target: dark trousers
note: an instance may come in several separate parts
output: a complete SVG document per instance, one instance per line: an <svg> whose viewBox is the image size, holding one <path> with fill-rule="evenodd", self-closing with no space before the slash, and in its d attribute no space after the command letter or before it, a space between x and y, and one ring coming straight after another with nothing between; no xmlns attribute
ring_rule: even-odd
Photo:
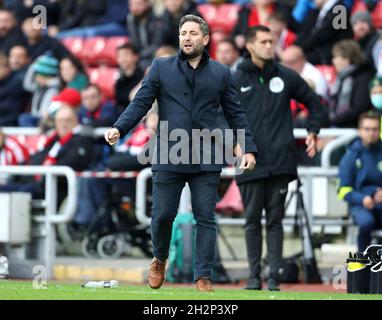
<svg viewBox="0 0 382 320"><path fill-rule="evenodd" d="M358 248L360 252L365 250L371 243L371 232L376 229L380 228L382 225L382 209L378 208L372 209L374 210L369 210L363 207L359 206L350 206L350 213L352 216L356 225L359 227L358 240L357 238Z"/></svg>
<svg viewBox="0 0 382 320"><path fill-rule="evenodd" d="M283 231L282 220L284 216L285 206L285 202L289 179L287 175L281 175L257 180L241 184L239 186L245 209L245 237L250 274L250 278L260 278L261 268L262 246L262 230L261 221L263 209L265 209L266 219L266 232L267 254L270 270L270 276L277 279L278 271L281 263L283 243Z"/></svg>
<svg viewBox="0 0 382 320"><path fill-rule="evenodd" d="M216 223L214 214L217 198L217 190L220 179L220 173L216 172L188 173L178 173L163 171L155 171L152 178L153 186L153 199L151 227L154 256L163 261L168 258L173 222L177 214L181 194L186 182L188 182L191 193L191 197L192 209L196 224L195 254L194 277L195 281L201 277L212 277L212 269L215 257L216 237Z"/></svg>

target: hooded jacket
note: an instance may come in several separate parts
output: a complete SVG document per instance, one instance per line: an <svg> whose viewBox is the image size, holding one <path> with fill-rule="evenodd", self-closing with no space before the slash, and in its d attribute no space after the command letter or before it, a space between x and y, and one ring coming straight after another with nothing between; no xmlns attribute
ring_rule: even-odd
<svg viewBox="0 0 382 320"><path fill-rule="evenodd" d="M290 175L292 181L297 175L296 145L293 130L293 123L289 100L294 99L303 104L309 109L309 119L307 125L308 132L318 133L320 128L322 113L322 106L319 98L303 79L300 75L274 61L268 62L262 70L255 65L251 59L245 59L243 63L239 65L238 70L233 76L233 80L239 95L240 103L244 107L258 151L256 169L236 177L238 184L245 182L277 175Z"/></svg>
<svg viewBox="0 0 382 320"><path fill-rule="evenodd" d="M378 188L382 188L382 142L380 141L376 144L369 147L363 145L360 138L357 138L349 147L347 151L340 161L339 170L339 180L340 178L338 193L339 198L348 202L352 206L363 206L363 201L364 197L369 196L373 197ZM382 203L376 206L382 210Z"/></svg>

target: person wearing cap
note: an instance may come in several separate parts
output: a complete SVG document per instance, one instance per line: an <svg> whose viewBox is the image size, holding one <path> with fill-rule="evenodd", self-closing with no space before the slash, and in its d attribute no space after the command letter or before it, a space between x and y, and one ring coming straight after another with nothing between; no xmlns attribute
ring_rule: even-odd
<svg viewBox="0 0 382 320"><path fill-rule="evenodd" d="M59 109L64 107L68 107L73 109L75 113L78 113L81 102L81 96L79 91L73 88L63 88L57 95L53 97L47 111L43 114L39 124L41 130L44 132L48 131L50 129L54 128L54 119L55 115Z"/></svg>
<svg viewBox="0 0 382 320"><path fill-rule="evenodd" d="M370 96L371 102L376 111L380 113L381 115L381 121L382 119L382 76L379 76L372 79L369 86L370 92ZM382 123L381 125L381 140L382 138Z"/></svg>
<svg viewBox="0 0 382 320"><path fill-rule="evenodd" d="M58 60L52 57L45 55L41 56L29 67L25 76L23 85L25 90L32 93L31 113L24 113L19 116L19 126L24 127L33 127L37 126L42 116L47 112L53 97L58 94L60 87L60 80L58 76Z"/></svg>
<svg viewBox="0 0 382 320"><path fill-rule="evenodd" d="M338 197L349 204L349 211L355 223L359 228L358 241L358 250L363 251L370 245L371 239L370 233L374 230L382 227L382 144L380 134L381 119L380 115L374 111L369 111L361 115L359 119L358 128L359 137L349 145L345 154L340 161L339 170L339 180Z"/></svg>
<svg viewBox="0 0 382 320"><path fill-rule="evenodd" d="M382 66L379 66L379 58L382 53L382 39L373 24L371 16L369 12L365 11L359 11L352 15L351 20L352 29L354 34L354 38L359 44L362 50L365 57L365 61L371 65L375 70L382 69Z"/></svg>

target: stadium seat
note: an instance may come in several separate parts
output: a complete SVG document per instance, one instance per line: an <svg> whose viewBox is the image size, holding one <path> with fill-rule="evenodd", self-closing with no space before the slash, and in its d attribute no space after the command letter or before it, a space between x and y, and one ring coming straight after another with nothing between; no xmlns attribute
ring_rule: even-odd
<svg viewBox="0 0 382 320"><path fill-rule="evenodd" d="M374 24L377 29L382 28L382 3L380 0L376 7L372 13L372 19Z"/></svg>
<svg viewBox="0 0 382 320"><path fill-rule="evenodd" d="M128 37L124 36L112 36L114 37L110 37L106 38L106 42L104 50L100 53L98 59L98 63L102 64L106 64L110 66L117 66L116 53L116 49L120 46L128 42L129 41Z"/></svg>
<svg viewBox="0 0 382 320"><path fill-rule="evenodd" d="M233 3L231 4L224 4L217 6L209 4L202 4L198 5L198 10L209 25L212 32L217 31L222 31L228 34L232 31L237 22L238 18L238 13L240 9L240 5Z"/></svg>
<svg viewBox="0 0 382 320"><path fill-rule="evenodd" d="M316 65L316 68L320 70L320 71L323 75L329 84L334 84L334 83L336 79L336 72L334 66L330 65Z"/></svg>
<svg viewBox="0 0 382 320"><path fill-rule="evenodd" d="M87 70L89 78L91 83L97 84L102 90L105 97L109 99L113 100L115 95L115 83L118 78L119 74L118 68L109 67L105 66L101 66L97 68L90 68Z"/></svg>
<svg viewBox="0 0 382 320"><path fill-rule="evenodd" d="M69 37L71 38L66 38L61 41L64 46L75 56L81 60L82 60L82 54L84 43L84 39L81 37Z"/></svg>
<svg viewBox="0 0 382 320"><path fill-rule="evenodd" d="M351 14L352 15L357 12L362 11L367 11L367 7L366 6L362 0L355 0L352 7Z"/></svg>
<svg viewBox="0 0 382 320"><path fill-rule="evenodd" d="M238 19L238 13L240 9L240 5L238 4L233 3L229 4L223 4L218 7L218 12L216 17L215 18L211 27L214 31L219 30L220 30L228 34L231 33L237 23Z"/></svg>
<svg viewBox="0 0 382 320"><path fill-rule="evenodd" d="M98 65L102 55L102 53L105 49L106 45L106 38L97 36L95 37L90 37L85 39L82 53L81 60L86 64L91 66L95 66Z"/></svg>

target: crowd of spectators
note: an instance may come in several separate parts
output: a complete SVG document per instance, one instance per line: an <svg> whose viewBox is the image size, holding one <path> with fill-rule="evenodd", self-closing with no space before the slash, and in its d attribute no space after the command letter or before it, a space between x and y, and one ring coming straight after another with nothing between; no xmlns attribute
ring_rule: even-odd
<svg viewBox="0 0 382 320"><path fill-rule="evenodd" d="M382 3L377 0L240 0L233 1L215 0L196 1L188 0L110 0L106 1L74 0L2 0L0 4L0 127L38 127L46 138L34 149L22 146L24 142L0 133L0 164L28 163L34 157L33 152L44 152L44 159L38 161L43 164L58 164L61 156L70 144L57 133L57 115L62 108L70 116L76 113L75 133L68 136L69 141L78 135L87 135L92 128L110 126L129 104L154 58L177 54L178 40L178 24L182 15L191 14L202 16L211 26L211 37L209 52L211 57L226 65L233 73L247 54L244 43L244 36L249 27L259 24L268 25L274 38L276 59L301 75L320 97L326 113L324 127L356 128L359 116L366 111L381 107L376 93L370 93L370 84L374 78L382 75ZM117 37L122 40L112 53L115 64L105 66L103 62L86 60L82 51L74 48L70 39L108 39ZM115 152L102 141L93 139L85 151L93 155L84 162L81 154L84 150L76 146L81 169L116 168L109 161ZM136 151L132 152L137 137L149 135L144 129L156 127L152 118L144 120L128 138L122 142L116 158L125 152L134 169L140 168L131 157L136 157ZM309 112L304 106L292 101L291 106L295 127L304 127ZM94 70L101 72L102 68L113 68L115 73L106 80L109 91L94 79ZM38 5L44 6L47 11L47 28L40 28L32 9ZM56 143L46 144L53 133ZM53 155L54 163L47 161L49 154ZM103 197L95 196L95 203ZM340 4L342 11L334 10Z"/></svg>

